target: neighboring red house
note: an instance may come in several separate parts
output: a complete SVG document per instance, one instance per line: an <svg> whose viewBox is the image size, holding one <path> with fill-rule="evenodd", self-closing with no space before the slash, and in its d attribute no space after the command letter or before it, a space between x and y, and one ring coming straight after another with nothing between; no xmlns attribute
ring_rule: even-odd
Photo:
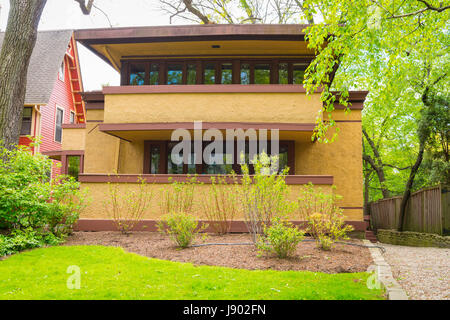
<svg viewBox="0 0 450 320"><path fill-rule="evenodd" d="M24 108L20 140L19 145L30 145L31 139L27 136L40 137L41 144L37 147L32 149L33 153L37 152L54 155L61 149L63 140L62 129L64 124L78 124L85 123L85 109L81 94L83 90L77 49L72 30L59 30L55 31L44 31L38 32L37 40L31 58L28 70ZM52 171L52 177L60 173L60 168L54 164ZM4 33L0 33L0 48L3 41ZM55 164L60 161L54 160ZM68 166L67 162L62 164Z"/></svg>

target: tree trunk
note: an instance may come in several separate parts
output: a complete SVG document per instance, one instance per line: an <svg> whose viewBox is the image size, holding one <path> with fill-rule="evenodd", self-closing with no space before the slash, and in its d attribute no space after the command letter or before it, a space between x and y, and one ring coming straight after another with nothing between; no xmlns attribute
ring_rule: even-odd
<svg viewBox="0 0 450 320"><path fill-rule="evenodd" d="M390 197L390 193L386 186L386 180L384 170L384 165L377 147L364 128L362 130L363 134L372 150L375 158L374 160L369 154L363 154L363 160L371 166L375 172L378 178L383 198L385 199Z"/></svg>
<svg viewBox="0 0 450 320"><path fill-rule="evenodd" d="M399 231L403 231L405 219L407 205L411 194L411 190L415 177L416 174L422 162L425 146L425 141L421 141L420 144L419 148L419 152L415 163L411 169L410 175L408 179L402 199L401 205L400 208L400 214L399 218L400 220L400 224Z"/></svg>
<svg viewBox="0 0 450 320"><path fill-rule="evenodd" d="M369 196L369 185L370 181L369 180L370 176L370 172L371 171L367 170L366 171L364 174L364 207L363 212L364 210L364 215L370 215L370 211Z"/></svg>
<svg viewBox="0 0 450 320"><path fill-rule="evenodd" d="M24 105L27 75L28 66L33 49L36 41L38 24L43 10L47 0L10 0L10 8L7 26L0 54L0 139L7 149L12 149L19 141L21 122Z"/></svg>

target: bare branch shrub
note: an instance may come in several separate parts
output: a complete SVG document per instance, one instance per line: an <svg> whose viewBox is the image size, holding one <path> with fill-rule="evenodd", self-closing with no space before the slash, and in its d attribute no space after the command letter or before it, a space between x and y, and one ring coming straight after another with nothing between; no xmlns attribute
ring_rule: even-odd
<svg viewBox="0 0 450 320"><path fill-rule="evenodd" d="M137 190L127 190L129 191L120 190L120 183L108 183L108 199L104 203L104 207L113 221L117 229L122 233L128 235L137 223L141 221L147 209L149 208L152 197L152 192L148 190L148 185L143 178L139 177L138 182L139 182Z"/></svg>
<svg viewBox="0 0 450 320"><path fill-rule="evenodd" d="M201 207L214 232L218 234L225 234L230 232L232 222L239 209L238 206L238 198L233 186L228 184L225 176L220 176L216 179L215 177L211 177L211 185L201 201ZM236 185L236 178L234 174L233 173L232 177Z"/></svg>
<svg viewBox="0 0 450 320"><path fill-rule="evenodd" d="M194 191L197 184L197 179L194 175L194 177L188 178L187 181L183 182L172 181L172 178L169 178L170 185L166 186L161 190L160 211L164 215L175 213L192 213L194 206Z"/></svg>

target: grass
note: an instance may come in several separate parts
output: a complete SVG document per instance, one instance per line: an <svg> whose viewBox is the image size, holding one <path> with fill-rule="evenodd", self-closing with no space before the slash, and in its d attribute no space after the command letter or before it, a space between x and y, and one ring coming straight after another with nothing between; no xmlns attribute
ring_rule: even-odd
<svg viewBox="0 0 450 320"><path fill-rule="evenodd" d="M369 290L366 285L367 273L331 274L291 271L254 271L217 267L201 266L197 267L191 264L152 259L126 252L120 248L97 246L60 246L31 250L12 256L0 262L0 299L187 299L351 299L383 299L381 290ZM81 273L81 286L80 290L67 288L67 281L71 274L66 271L70 265L79 266Z"/></svg>

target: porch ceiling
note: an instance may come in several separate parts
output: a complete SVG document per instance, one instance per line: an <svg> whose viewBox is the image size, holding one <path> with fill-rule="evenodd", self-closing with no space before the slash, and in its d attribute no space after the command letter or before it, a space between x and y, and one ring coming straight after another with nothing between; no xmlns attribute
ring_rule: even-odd
<svg viewBox="0 0 450 320"><path fill-rule="evenodd" d="M177 129L185 129L189 131L192 137L194 137L194 123L191 122L187 123L149 123L127 124L99 124L99 131L103 132L127 141L160 140L171 140L172 132ZM267 138L271 139L271 130L279 129L279 140L293 140L303 142L310 142L315 124L299 124L293 123L289 124L267 123L204 123L202 125L202 130L212 129L216 129L220 130L225 140L227 129L242 129L245 131L253 128L258 134L260 129L268 129Z"/></svg>

